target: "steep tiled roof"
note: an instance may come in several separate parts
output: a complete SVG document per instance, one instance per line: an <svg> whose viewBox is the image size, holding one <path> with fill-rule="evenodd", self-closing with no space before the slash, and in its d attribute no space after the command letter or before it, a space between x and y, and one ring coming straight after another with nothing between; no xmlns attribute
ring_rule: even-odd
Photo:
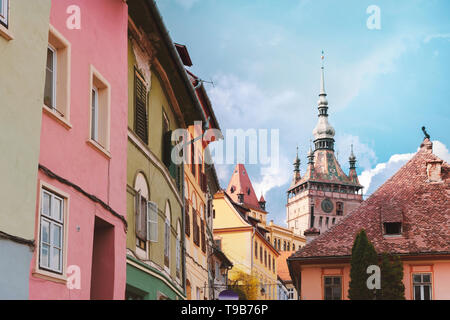
<svg viewBox="0 0 450 320"><path fill-rule="evenodd" d="M385 252L400 254L425 254L450 253L450 164L442 162L441 172L442 182L428 182L427 165L430 161L442 161L431 152L431 142L426 138L420 149L413 158L388 180L368 199L335 226L292 255L292 259L304 259L326 257L350 256L355 235L363 228L374 245L378 253ZM403 231L401 236L388 238L383 235L383 222L402 222Z"/></svg>
<svg viewBox="0 0 450 320"><path fill-rule="evenodd" d="M232 198L234 202L239 203L238 194L243 192L244 196L244 205L252 209L263 211L261 208L246 169L243 164L237 164L234 170L228 186L226 191L228 195Z"/></svg>

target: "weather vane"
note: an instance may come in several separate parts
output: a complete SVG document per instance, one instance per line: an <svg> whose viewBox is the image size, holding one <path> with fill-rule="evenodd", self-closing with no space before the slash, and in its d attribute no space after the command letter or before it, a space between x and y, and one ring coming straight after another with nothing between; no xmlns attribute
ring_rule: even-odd
<svg viewBox="0 0 450 320"><path fill-rule="evenodd" d="M322 49L321 61L322 59L322 69L324 66L324 52Z"/></svg>
<svg viewBox="0 0 450 320"><path fill-rule="evenodd" d="M430 139L430 136L427 132L425 126L422 126L422 130L425 136L425 138Z"/></svg>

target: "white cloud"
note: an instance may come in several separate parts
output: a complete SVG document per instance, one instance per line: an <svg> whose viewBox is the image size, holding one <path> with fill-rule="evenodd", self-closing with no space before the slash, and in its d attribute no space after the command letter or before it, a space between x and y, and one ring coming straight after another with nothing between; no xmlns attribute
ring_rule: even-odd
<svg viewBox="0 0 450 320"><path fill-rule="evenodd" d="M364 193L368 196L370 195L387 180L393 175L408 161L413 157L415 153L407 153L403 154L393 154L387 162L377 164L374 168L370 168L363 171L359 177L358 176L360 182L364 187ZM433 153L441 159L448 163L450 160L450 153L446 146L442 142L438 141L433 141Z"/></svg>
<svg viewBox="0 0 450 320"><path fill-rule="evenodd" d="M216 164L215 163L215 167L218 178L221 183L227 183L231 176L230 173L230 167L226 165ZM226 188L228 186L226 185L221 185L222 188Z"/></svg>
<svg viewBox="0 0 450 320"><path fill-rule="evenodd" d="M249 128L249 118L253 128L267 128L278 122L280 126L284 123L289 123L290 116L288 112L282 112L298 104L299 96L294 90L286 89L278 91L274 94L261 88L256 84L250 81L244 80L232 74L219 74L213 77L215 87L209 89L208 93L223 128ZM276 120L282 120L281 124Z"/></svg>
<svg viewBox="0 0 450 320"><path fill-rule="evenodd" d="M290 163L286 157L280 156L280 160L278 165L269 166L261 167L260 172L260 178L257 182L253 182L253 186L258 197L262 194L265 196L267 192L273 188L282 186L286 184L292 176L292 167Z"/></svg>
<svg viewBox="0 0 450 320"><path fill-rule="evenodd" d="M375 152L368 144L361 142L359 137L348 134L343 134L341 135L337 135L335 139L337 141L335 149L336 149L336 154L339 153L338 159L341 166L344 171L348 170L349 165L348 161L351 151L351 146L353 143L353 148L357 161L357 167L364 169L369 169L376 164L377 158Z"/></svg>
<svg viewBox="0 0 450 320"><path fill-rule="evenodd" d="M438 157L448 163L450 163L450 153L446 146L441 142L436 140L437 141L433 141L433 153Z"/></svg>

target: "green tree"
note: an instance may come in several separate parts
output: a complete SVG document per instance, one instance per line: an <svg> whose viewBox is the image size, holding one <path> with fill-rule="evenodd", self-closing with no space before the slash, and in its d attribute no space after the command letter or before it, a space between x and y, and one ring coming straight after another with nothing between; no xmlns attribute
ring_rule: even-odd
<svg viewBox="0 0 450 320"><path fill-rule="evenodd" d="M378 265L378 257L375 249L372 243L370 242L364 229L360 229L362 230L357 234L352 249L350 277L348 296L350 300L371 300L376 299L376 292L373 290L369 290L366 283L369 275L367 273L367 267L371 265Z"/></svg>
<svg viewBox="0 0 450 320"><path fill-rule="evenodd" d="M381 270L381 286L380 299L385 300L405 300L405 288L403 282L403 265L400 259L397 255L391 255L386 253L382 253L382 259L380 268Z"/></svg>

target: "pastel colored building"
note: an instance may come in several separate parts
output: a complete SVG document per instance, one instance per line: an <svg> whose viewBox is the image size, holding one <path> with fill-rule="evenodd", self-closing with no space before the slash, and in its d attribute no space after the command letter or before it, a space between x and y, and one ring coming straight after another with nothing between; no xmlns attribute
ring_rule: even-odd
<svg viewBox="0 0 450 320"><path fill-rule="evenodd" d="M212 256L214 252L213 231L213 196L220 188L214 165L211 163L208 145L218 137L219 125L213 111L211 103L201 80L191 72L186 70L201 110L197 115L196 122L188 125L187 147L185 151L187 156L184 166L185 210L185 230L186 242L185 246L186 266L186 294L188 300L204 300L213 299L214 295L213 282L214 277L211 272L212 264ZM177 51L185 66L193 65L186 47L176 43Z"/></svg>
<svg viewBox="0 0 450 320"><path fill-rule="evenodd" d="M184 228L183 165L174 163L171 159L172 143L172 132L177 129L185 129L189 123L193 123L199 113L199 107L191 84L188 79L182 62L166 30L155 3L144 0L129 2L128 43L128 150L127 173L127 218L129 226L127 237L127 275L126 300L181 300L186 299L185 285L186 273L184 249Z"/></svg>
<svg viewBox="0 0 450 320"><path fill-rule="evenodd" d="M405 287L405 299L410 300L450 300L450 210L449 206L450 186L450 165L433 154L432 143L427 136L422 143L418 152L368 199L329 231L317 237L290 257L288 263L291 276L302 300L348 299L351 251L356 234L363 228L379 255L383 252L391 253L399 256L403 264L403 283Z"/></svg>
<svg viewBox="0 0 450 320"><path fill-rule="evenodd" d="M41 127L43 92L45 77L45 67L50 6L50 0L31 1L21 0L17 1L4 0L0 2L0 145L1 152L0 161L0 200L2 204L0 211L0 299L29 299L29 270L35 238L35 222L36 184L40 142L39 138Z"/></svg>
<svg viewBox="0 0 450 320"><path fill-rule="evenodd" d="M291 184L287 191L286 217L288 228L296 234L301 236L310 234L323 233L332 227L358 206L362 201L362 186L359 182L356 170L356 158L353 153L353 146L349 161L350 167L348 176L342 169L334 153L335 135L335 130L329 122L327 95L325 91L324 70L322 65L321 72L321 85L318 104L318 122L313 131L314 139L314 151L310 148L307 156L308 162L306 171L302 176L300 170L300 161L297 147L297 153L294 163L294 172Z"/></svg>
<svg viewBox="0 0 450 320"><path fill-rule="evenodd" d="M35 185L36 200L34 237L36 245L29 269L30 274L29 295L30 299L123 299L125 294L126 272L126 177L128 80L127 71L127 33L128 15L127 4L121 0L82 0L78 1L58 0L52 1L46 48L41 54L46 65L41 63L45 77L40 87L44 95L41 99L42 121L38 176Z"/></svg>
<svg viewBox="0 0 450 320"><path fill-rule="evenodd" d="M214 238L219 247L223 251L233 264L233 268L229 272L229 279L232 279L237 272L242 272L256 277L259 281L258 300L277 300L277 285L276 260L280 253L272 245L267 238L268 231L265 226L267 212L263 209L263 205L259 204L246 169L243 164L238 164L235 168L226 192L220 191L214 195Z"/></svg>
<svg viewBox="0 0 450 320"><path fill-rule="evenodd" d="M281 252L288 251L294 251L298 249L306 244L306 239L302 236L295 233L293 229L289 229L276 224L271 220L269 224L265 227L269 232L267 238L277 250ZM260 200L260 202L264 201L263 196Z"/></svg>

